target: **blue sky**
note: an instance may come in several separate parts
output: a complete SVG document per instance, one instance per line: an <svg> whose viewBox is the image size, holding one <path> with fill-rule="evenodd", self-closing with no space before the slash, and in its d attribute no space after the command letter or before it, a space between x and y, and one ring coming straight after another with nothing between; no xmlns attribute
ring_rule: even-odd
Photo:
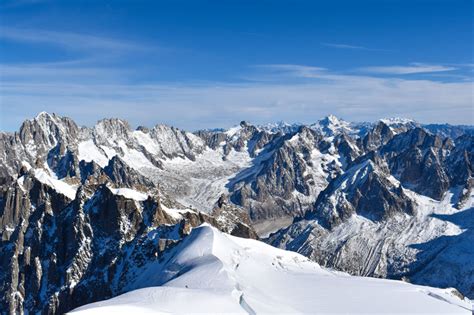
<svg viewBox="0 0 474 315"><path fill-rule="evenodd" d="M474 124L473 77L473 2L459 0L281 1L97 1L0 0L0 130L16 131L22 120L35 116L41 110L73 117L79 124L90 125L102 117L126 118L133 126L165 123L190 130L214 127L228 127L244 120L260 123L282 120L309 123L331 113L350 121L371 121L388 116L403 116L427 123L444 122L455 124Z"/></svg>

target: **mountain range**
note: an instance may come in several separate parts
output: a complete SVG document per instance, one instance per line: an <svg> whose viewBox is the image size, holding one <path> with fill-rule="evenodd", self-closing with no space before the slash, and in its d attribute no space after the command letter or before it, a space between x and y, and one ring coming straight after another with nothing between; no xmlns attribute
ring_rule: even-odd
<svg viewBox="0 0 474 315"><path fill-rule="evenodd" d="M133 128L123 119L103 119L92 127L79 127L72 119L41 112L36 118L25 121L16 133L0 133L0 262L3 271L0 275L0 308L15 313L64 313L85 304L107 299L146 286L132 282L137 271L156 264L155 274L175 269L177 282L191 270L182 264L164 264L170 257L193 242L202 234L210 234L217 238L228 238L207 224L233 236L257 239L279 248L299 253L315 262L311 268L330 268L354 275L403 280L416 284L449 289L462 299L474 297L474 192L474 126L424 125L408 119L385 119L372 123L353 123L331 116L309 125L280 123L257 126L244 121L229 130L213 129L189 132L165 125ZM151 283L155 286L167 283L172 278ZM205 300L216 298L199 292Z"/></svg>

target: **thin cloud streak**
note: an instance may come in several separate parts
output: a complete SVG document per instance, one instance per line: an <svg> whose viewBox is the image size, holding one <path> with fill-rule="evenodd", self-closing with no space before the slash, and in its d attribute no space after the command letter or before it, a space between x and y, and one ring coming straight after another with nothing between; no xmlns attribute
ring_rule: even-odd
<svg viewBox="0 0 474 315"><path fill-rule="evenodd" d="M290 76L304 78L314 78L322 74L327 73L328 69L323 67L319 67L303 65L287 64L266 64L260 65L253 66L258 69L264 70L264 76L268 78L270 75L274 78L281 76ZM256 78L258 79L258 75Z"/></svg>
<svg viewBox="0 0 474 315"><path fill-rule="evenodd" d="M148 49L151 47L141 45L128 41L94 35L68 32L64 32L45 30L40 30L26 29L7 27L2 27L0 30L0 39L21 42L25 42L35 44L49 44L76 51L92 51L97 50L111 52L115 53L120 52L127 52Z"/></svg>
<svg viewBox="0 0 474 315"><path fill-rule="evenodd" d="M260 123L282 120L311 123L327 114L335 114L351 121L371 121L388 116L402 116L425 122L447 122L455 124L474 124L472 90L472 81L443 82L432 80L419 80L370 75L336 73L326 68L306 65L281 64L259 65L253 67L258 73L250 80L232 83L210 82L196 84L191 82L178 84L168 83L132 84L122 80L126 73L126 69L109 69L66 62L62 64L51 63L14 66L3 66L5 75L0 83L0 130L16 130L21 121L43 110L70 116L82 124L91 125L97 120L111 115L126 119L135 125L142 124L150 126L160 122L191 130L214 127L228 127L244 120ZM1 121L2 117L13 117L17 120Z"/></svg>
<svg viewBox="0 0 474 315"><path fill-rule="evenodd" d="M328 43L324 42L320 44L327 47L340 49L359 50L372 51L389 52L393 50L380 49L365 47L363 46L346 44L338 43Z"/></svg>
<svg viewBox="0 0 474 315"><path fill-rule="evenodd" d="M112 66L100 66L85 59L86 60L75 60L67 62L47 63L19 64L12 65L8 64L0 64L0 84L3 85L12 82L22 82L39 83L43 82L56 83L66 82L75 83L81 83L85 81L92 83L101 83L113 81L117 81L121 78L131 78L133 71Z"/></svg>
<svg viewBox="0 0 474 315"><path fill-rule="evenodd" d="M177 85L169 84L124 85L116 84L103 85L91 84L27 84L13 83L3 84L0 89L5 117L33 116L35 112L42 110L51 111L70 116L82 124L91 125L97 120L104 117L115 116L129 120L134 125L144 124L150 126L162 122L189 130L214 127L228 127L242 120L249 120L255 123L283 120L310 123L325 115L332 113L349 120L358 121L371 121L387 116L401 116L427 122L446 122L457 124L472 124L474 119L472 108L472 82L447 83L425 80L409 80L337 75L333 75L328 81L299 84L282 84L252 83L230 84L218 83ZM8 129L13 130L19 125L19 121L13 126L8 124Z"/></svg>
<svg viewBox="0 0 474 315"><path fill-rule="evenodd" d="M359 68L360 71L378 74L382 74L403 75L408 74L429 73L451 71L459 69L453 66L437 65L418 63L412 63L407 66L401 66L397 65L393 66L379 66L371 67Z"/></svg>

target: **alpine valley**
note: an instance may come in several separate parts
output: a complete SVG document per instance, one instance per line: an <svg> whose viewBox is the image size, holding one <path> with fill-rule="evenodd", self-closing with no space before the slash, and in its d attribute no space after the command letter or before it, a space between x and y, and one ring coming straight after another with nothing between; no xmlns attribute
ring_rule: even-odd
<svg viewBox="0 0 474 315"><path fill-rule="evenodd" d="M123 119L103 119L91 128L78 126L72 119L44 112L22 124L17 133L0 132L0 313L37 314L60 314L71 311L81 314L226 312L250 314L263 313L450 313L471 314L474 285L474 126L426 125L402 118L384 119L371 123L351 123L331 115L309 125L280 123L257 126L244 121L229 130L213 129L190 132L164 125L133 128Z"/></svg>

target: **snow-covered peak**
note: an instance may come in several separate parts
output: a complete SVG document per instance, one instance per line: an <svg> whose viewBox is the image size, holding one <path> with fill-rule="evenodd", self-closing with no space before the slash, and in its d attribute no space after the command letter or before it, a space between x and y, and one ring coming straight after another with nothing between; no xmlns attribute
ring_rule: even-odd
<svg viewBox="0 0 474 315"><path fill-rule="evenodd" d="M95 127L96 131L104 133L108 131L120 129L124 129L128 131L132 131L127 121L116 118L108 118L106 119L102 119L98 121Z"/></svg>
<svg viewBox="0 0 474 315"><path fill-rule="evenodd" d="M405 118L395 117L393 118L384 118L379 120L379 122L384 124L388 126L394 134L396 134L407 131L409 129L419 126L419 124L414 120Z"/></svg>
<svg viewBox="0 0 474 315"><path fill-rule="evenodd" d="M120 119L114 118L108 119L103 119L97 122L93 129L93 132L96 142L100 144L116 145L120 141L127 141L132 131L129 125L126 121Z"/></svg>
<svg viewBox="0 0 474 315"><path fill-rule="evenodd" d="M248 134L250 130L257 130L259 129L246 121L241 121L239 125L234 126L223 132L226 135L227 139L233 142L239 140L242 136L244 137Z"/></svg>
<svg viewBox="0 0 474 315"><path fill-rule="evenodd" d="M342 123L340 122L344 122L343 121L339 119L339 118L334 115L331 114L327 116L321 121L326 121L334 125L337 125Z"/></svg>
<svg viewBox="0 0 474 315"><path fill-rule="evenodd" d="M398 117L394 117L390 118L383 118L378 121L380 121L390 126L393 125L399 125L412 124L416 124L416 121L411 119Z"/></svg>
<svg viewBox="0 0 474 315"><path fill-rule="evenodd" d="M72 119L66 117L62 117L55 114L50 114L46 112L42 112L35 117L36 118L25 120L22 124L18 133L26 152L31 158L30 162L54 147L59 143L65 147L74 142L79 132L79 128Z"/></svg>
<svg viewBox="0 0 474 315"><path fill-rule="evenodd" d="M64 122L68 121L72 121L68 118L64 117L58 115L54 113L51 114L45 111L38 113L38 115L34 118L29 120L30 122L35 123L37 123L44 131L52 127L50 126L55 126L61 129L61 131L67 132L66 131L64 127Z"/></svg>
<svg viewBox="0 0 474 315"><path fill-rule="evenodd" d="M34 119L39 120L49 118L51 118L51 116L48 112L44 111L40 112Z"/></svg>
<svg viewBox="0 0 474 315"><path fill-rule="evenodd" d="M139 313L226 313L245 314L278 313L413 313L422 310L427 313L470 314L470 303L459 299L446 290L417 286L402 282L349 276L345 274L325 270L315 263L296 253L275 248L259 241L239 238L227 235L206 224L192 230L191 234L162 259L135 271L131 278L130 288L138 289L112 299L84 306L72 312L80 314L124 314L132 312Z"/></svg>
<svg viewBox="0 0 474 315"><path fill-rule="evenodd" d="M285 134L286 133L293 132L297 130L302 124L298 123L290 123L283 121L279 121L274 123L269 123L262 125L260 125L257 127L268 132L273 133L281 132Z"/></svg>
<svg viewBox="0 0 474 315"><path fill-rule="evenodd" d="M28 122L32 125L39 126L44 132L48 134L52 132L53 128L58 128L62 132L67 132L66 128L65 123L72 121L68 118L57 115L53 113L53 114L43 111L38 114L35 118L27 120L24 124Z"/></svg>
<svg viewBox="0 0 474 315"><path fill-rule="evenodd" d="M341 119L333 115L330 115L318 121L317 123L310 125L310 128L317 131L322 134L326 136L332 136L337 135L342 133L353 134L354 130L351 127L351 123Z"/></svg>
<svg viewBox="0 0 474 315"><path fill-rule="evenodd" d="M228 136L226 137L232 138L238 134L241 129L242 131L242 127L241 125L237 125L237 126L232 127L225 131L225 134Z"/></svg>

